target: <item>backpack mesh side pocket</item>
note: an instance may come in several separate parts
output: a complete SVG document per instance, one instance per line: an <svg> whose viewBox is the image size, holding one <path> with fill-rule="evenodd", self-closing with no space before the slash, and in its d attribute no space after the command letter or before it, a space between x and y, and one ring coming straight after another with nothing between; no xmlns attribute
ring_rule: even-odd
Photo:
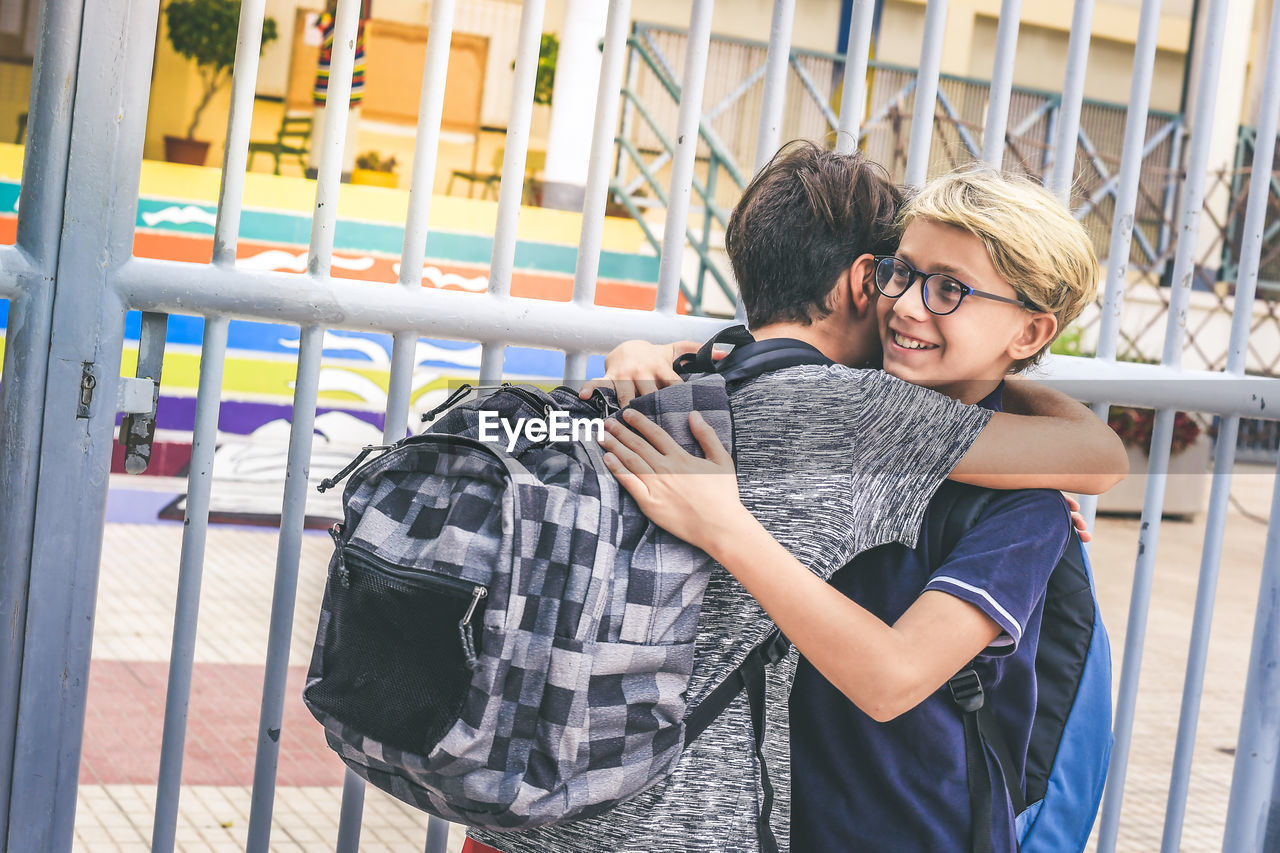
<svg viewBox="0 0 1280 853"><path fill-rule="evenodd" d="M458 583L426 577L407 578L347 552L334 558L338 571L331 572L326 591L330 618L324 628L320 666L323 676L305 689L306 702L369 738L399 750L426 756L458 719L473 675L460 631L469 631L472 643L478 642L482 605ZM465 628L459 626L470 610L472 615Z"/></svg>

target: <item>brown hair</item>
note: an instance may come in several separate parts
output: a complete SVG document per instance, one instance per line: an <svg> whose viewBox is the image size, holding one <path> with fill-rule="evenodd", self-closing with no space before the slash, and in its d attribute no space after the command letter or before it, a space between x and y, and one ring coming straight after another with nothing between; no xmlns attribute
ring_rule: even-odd
<svg viewBox="0 0 1280 853"><path fill-rule="evenodd" d="M830 314L829 297L841 274L862 254L890 254L896 249L900 233L895 222L903 197L882 169L859 153L838 154L803 139L784 146L752 180L732 212L724 240L751 328L786 321L808 324Z"/></svg>

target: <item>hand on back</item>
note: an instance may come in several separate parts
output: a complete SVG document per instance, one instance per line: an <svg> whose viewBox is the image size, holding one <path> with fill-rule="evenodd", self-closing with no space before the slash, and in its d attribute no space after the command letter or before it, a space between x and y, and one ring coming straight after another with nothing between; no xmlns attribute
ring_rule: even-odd
<svg viewBox="0 0 1280 853"><path fill-rule="evenodd" d="M664 345L655 344L642 340L630 340L619 345L606 356L606 371L604 377L588 381L580 391L581 399L587 399L596 388L614 388L620 405L625 406L635 398L683 381L671 365L680 355L696 352L700 346L698 342L686 340ZM715 358L723 358L723 353L715 353Z"/></svg>

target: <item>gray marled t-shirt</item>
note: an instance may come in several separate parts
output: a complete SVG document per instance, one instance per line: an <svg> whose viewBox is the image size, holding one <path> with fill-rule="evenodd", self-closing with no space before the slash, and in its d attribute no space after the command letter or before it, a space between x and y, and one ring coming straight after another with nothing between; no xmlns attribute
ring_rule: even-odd
<svg viewBox="0 0 1280 853"><path fill-rule="evenodd" d="M780 543L824 579L860 552L894 540L914 547L929 499L988 422L992 413L876 371L804 364L776 371L729 389L735 436L734 455L742 501ZM759 850L755 824L762 796L747 700L743 694L685 751L672 776L603 815L513 834L471 830L476 839L507 853L651 853ZM688 706L695 707L775 626L757 603L723 567L715 566L703 601ZM797 659L794 649L768 673L764 752L776 797L770 820L782 851L788 848L790 773L787 703Z"/></svg>

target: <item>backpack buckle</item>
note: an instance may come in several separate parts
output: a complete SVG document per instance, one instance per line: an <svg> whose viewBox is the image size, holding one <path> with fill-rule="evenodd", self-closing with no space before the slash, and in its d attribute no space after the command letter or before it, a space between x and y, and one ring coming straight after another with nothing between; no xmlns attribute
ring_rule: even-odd
<svg viewBox="0 0 1280 853"><path fill-rule="evenodd" d="M960 708L967 713L976 712L984 706L985 698L980 679L975 670L971 668L967 668L951 678L948 683L953 699Z"/></svg>

